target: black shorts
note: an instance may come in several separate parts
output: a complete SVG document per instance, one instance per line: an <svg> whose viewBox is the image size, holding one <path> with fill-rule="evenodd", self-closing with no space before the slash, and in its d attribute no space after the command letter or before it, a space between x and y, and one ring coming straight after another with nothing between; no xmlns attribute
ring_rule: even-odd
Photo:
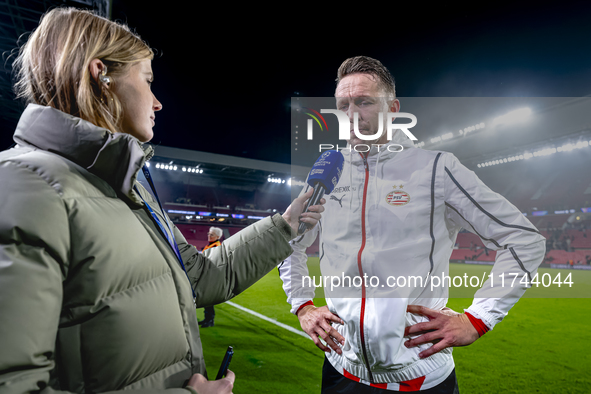
<svg viewBox="0 0 591 394"><path fill-rule="evenodd" d="M381 394L396 393L393 391L369 386L347 378L337 371L325 357L322 374L322 394L344 394L348 393L371 394ZM414 391L414 393L439 394L459 394L459 389L454 369L446 379L436 386L426 390Z"/></svg>

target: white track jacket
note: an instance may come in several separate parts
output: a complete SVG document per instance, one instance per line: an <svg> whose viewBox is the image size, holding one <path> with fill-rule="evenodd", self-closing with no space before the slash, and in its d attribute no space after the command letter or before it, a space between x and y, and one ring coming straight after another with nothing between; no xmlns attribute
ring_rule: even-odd
<svg viewBox="0 0 591 394"><path fill-rule="evenodd" d="M367 382L384 383L407 381L453 368L452 348L448 348L425 359L419 359L418 354L432 345L427 343L407 350L404 344L404 327L429 320L423 316L407 313L407 305L420 305L439 310L447 304L448 290L436 281L448 283L449 260L459 229L464 228L478 235L487 248L498 251L491 278L483 278L472 304L466 311L480 319L491 329L506 316L509 310L525 292L527 284L517 283L523 276L533 277L545 254L545 239L517 208L485 185L451 153L418 149L401 131L396 131L393 140L380 148L373 146L365 159L359 152L343 150L346 162L338 185L326 198L325 211L318 225L306 234L291 241L294 253L278 267L293 314L302 304L314 298L314 282L305 279L308 274L306 250L320 233L320 266L328 309L344 320L344 325L332 324L346 340L342 356L333 351L326 355L338 371L344 370ZM520 275L512 286L500 287L499 276L504 273L508 279L511 272Z"/></svg>

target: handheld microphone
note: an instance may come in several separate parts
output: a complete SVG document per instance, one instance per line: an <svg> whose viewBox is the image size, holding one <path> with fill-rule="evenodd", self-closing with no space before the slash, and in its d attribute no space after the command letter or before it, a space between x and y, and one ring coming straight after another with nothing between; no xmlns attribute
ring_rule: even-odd
<svg viewBox="0 0 591 394"><path fill-rule="evenodd" d="M332 150L322 153L313 166L308 176L307 183L314 188L313 194L304 208L303 212L308 212L310 206L317 205L325 193L330 194L338 183L343 169L344 159L342 153ZM298 229L298 235L306 231L307 227L306 223L300 222Z"/></svg>

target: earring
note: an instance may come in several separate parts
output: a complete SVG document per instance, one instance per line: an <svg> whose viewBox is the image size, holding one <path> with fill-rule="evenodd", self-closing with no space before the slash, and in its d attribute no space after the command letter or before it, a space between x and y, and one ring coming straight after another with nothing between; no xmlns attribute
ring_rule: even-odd
<svg viewBox="0 0 591 394"><path fill-rule="evenodd" d="M103 70L99 76L99 79L100 81L108 86L109 86L111 82L111 78L110 77L106 75L106 70L107 69Z"/></svg>
<svg viewBox="0 0 591 394"><path fill-rule="evenodd" d="M100 102L103 104L105 104L105 101L102 96L100 99ZM106 99L112 103L114 100L113 98L109 98L111 99Z"/></svg>

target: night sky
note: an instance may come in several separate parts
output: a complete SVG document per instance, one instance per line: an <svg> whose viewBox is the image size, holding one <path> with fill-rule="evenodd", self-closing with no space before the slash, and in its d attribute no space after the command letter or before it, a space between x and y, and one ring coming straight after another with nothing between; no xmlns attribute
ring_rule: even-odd
<svg viewBox="0 0 591 394"><path fill-rule="evenodd" d="M155 2L114 0L112 19L126 22L158 53L152 65L156 76L152 89L163 105L163 110L157 114L154 144L286 163L290 162L290 119L289 104L292 96L333 96L336 71L341 62L350 56L365 55L379 59L389 68L396 80L398 97L585 96L591 93L591 6L588 2L547 4L518 2L465 6L446 4L399 7L399 2L355 3L335 4L333 9L321 9L310 3L270 3L274 8L250 5L238 8L226 2L217 7L208 2L180 6L180 2Z"/></svg>

